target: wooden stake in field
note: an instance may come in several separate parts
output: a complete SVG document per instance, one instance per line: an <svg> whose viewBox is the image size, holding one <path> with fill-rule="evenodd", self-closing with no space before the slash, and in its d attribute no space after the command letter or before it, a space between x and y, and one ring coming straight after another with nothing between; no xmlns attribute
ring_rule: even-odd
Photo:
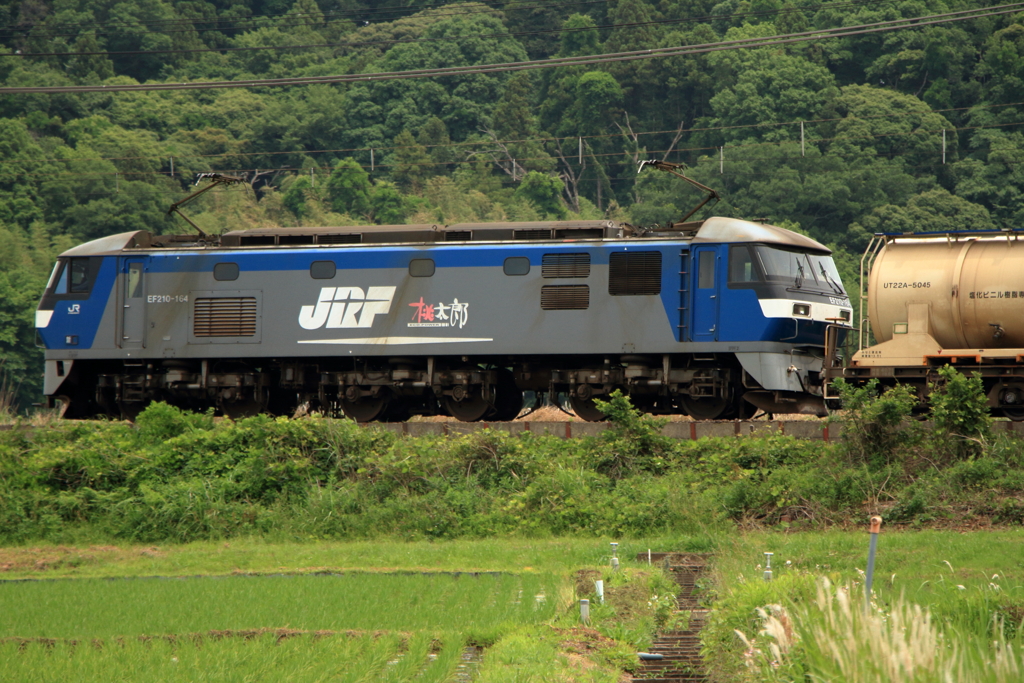
<svg viewBox="0 0 1024 683"><path fill-rule="evenodd" d="M877 547L877 539L880 529L882 521L881 517L876 515L871 517L869 531L870 536L868 561L867 565L865 587L865 609L870 607L874 568L875 559Z"/></svg>

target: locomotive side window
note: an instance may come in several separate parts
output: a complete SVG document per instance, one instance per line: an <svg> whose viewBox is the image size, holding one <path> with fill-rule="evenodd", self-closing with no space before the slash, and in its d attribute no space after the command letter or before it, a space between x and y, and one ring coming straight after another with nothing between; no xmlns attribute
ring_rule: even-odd
<svg viewBox="0 0 1024 683"><path fill-rule="evenodd" d="M143 263L129 263L129 268L125 282L125 290L126 298L131 299L141 298L143 295L143 289L142 285L143 277Z"/></svg>
<svg viewBox="0 0 1024 683"><path fill-rule="evenodd" d="M314 261L310 267L310 275L312 279L331 279L335 277L336 273L336 264L332 261Z"/></svg>
<svg viewBox="0 0 1024 683"><path fill-rule="evenodd" d="M239 268L236 263L226 262L216 264L214 268L214 278L218 281L230 281L237 280L239 273Z"/></svg>
<svg viewBox="0 0 1024 683"><path fill-rule="evenodd" d="M89 258L71 258L69 268L69 291L72 293L88 293L89 289L89 281L88 272Z"/></svg>
<svg viewBox="0 0 1024 683"><path fill-rule="evenodd" d="M518 276L527 275L530 271L530 260L526 257L510 257L505 259L503 269L505 274L509 276Z"/></svg>
<svg viewBox="0 0 1024 683"><path fill-rule="evenodd" d="M743 283L756 282L760 280L758 272L755 266L754 259L748 246L743 245L730 247L729 258L729 283Z"/></svg>
<svg viewBox="0 0 1024 683"><path fill-rule="evenodd" d="M661 293L662 259L662 252L654 251L645 252L620 252L611 254L609 264L609 294L615 296L648 295L657 295Z"/></svg>
<svg viewBox="0 0 1024 683"><path fill-rule="evenodd" d="M410 261L409 268L409 274L413 277L432 277L435 271L435 262L431 259L414 259Z"/></svg>
<svg viewBox="0 0 1024 683"><path fill-rule="evenodd" d="M710 289L715 287L715 271L716 253L712 251L701 251L699 255L698 274L698 289Z"/></svg>
<svg viewBox="0 0 1024 683"><path fill-rule="evenodd" d="M51 279L51 286L54 294L62 295L69 294L87 294L91 291L92 281L99 265L90 263L90 258L72 258L67 260L58 261Z"/></svg>

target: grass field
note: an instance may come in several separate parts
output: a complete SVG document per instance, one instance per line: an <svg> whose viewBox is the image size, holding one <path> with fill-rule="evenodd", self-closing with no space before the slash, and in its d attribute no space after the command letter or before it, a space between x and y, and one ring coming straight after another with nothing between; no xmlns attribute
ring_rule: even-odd
<svg viewBox="0 0 1024 683"><path fill-rule="evenodd" d="M571 578L576 570L603 567L611 586L608 539L563 539L276 544L255 540L173 546L33 547L0 549L0 612L0 656L6 681L259 681L454 680L469 643L487 645L474 681L616 681L637 645L626 641L581 663L579 640L628 629L596 622L597 631L579 630ZM1016 681L1024 617L1024 530L883 532L879 540L872 613L842 608L842 600L860 606L869 534L856 532L758 533L618 541L625 576L645 572L634 556L649 549L715 552L713 583L708 586L717 613L705 635L705 649L716 675L723 681L782 681L810 674L832 680L944 681L944 671L954 671L951 681ZM914 653L933 641L946 643L940 657L869 678L848 662L884 662L894 652ZM773 552L774 581L763 581L764 550ZM780 641L782 617L794 639L773 658ZM634 607L595 611L613 621ZM629 628L652 628L650 619L631 624ZM913 643L893 626L920 636ZM1003 626L1000 635L992 631L994 619ZM832 582L824 593L821 579ZM457 571L491 573L453 575Z"/></svg>

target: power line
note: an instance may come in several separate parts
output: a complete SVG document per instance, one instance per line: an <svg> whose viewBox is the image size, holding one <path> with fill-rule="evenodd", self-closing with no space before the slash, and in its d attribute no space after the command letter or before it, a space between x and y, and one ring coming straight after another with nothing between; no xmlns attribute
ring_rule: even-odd
<svg viewBox="0 0 1024 683"><path fill-rule="evenodd" d="M274 51L309 49L366 47L402 44L442 42L452 42L449 37L435 38L422 38L274 46L238 46L147 50L106 51L25 52L19 51L0 55L0 57L24 57L117 56L196 53L216 52L220 53L233 52ZM803 11L797 8L756 11L665 20L598 25L592 26L484 34L476 34L474 38L514 38L538 35L563 34L592 31L628 29L750 17L762 17ZM891 4L893 0L868 0L864 2L850 2L819 5L803 9L811 10L848 8L879 4Z"/></svg>
<svg viewBox="0 0 1024 683"><path fill-rule="evenodd" d="M162 83L73 86L13 87L0 88L0 94L114 92L239 88L377 81L507 72L570 66L603 64L675 56L688 56L724 50L763 47L834 38L840 38L963 21L1015 13L1022 9L1024 2L976 9L844 27L694 45L605 54L596 56L562 58L470 66L345 75L233 81L211 81L188 83Z"/></svg>
<svg viewBox="0 0 1024 683"><path fill-rule="evenodd" d="M201 159L219 159L266 156L359 153L396 151L415 148L457 150L461 148L552 142L563 140L594 140L621 137L621 131L597 134L554 137L539 137L506 140L488 139L439 144L418 145L387 145L344 148L308 149L249 152L232 152L205 154L187 154L175 153L170 150L154 155L110 157L91 157L30 159L31 163L63 162L130 161L140 161L173 157L180 160ZM1024 101L990 104L951 108L935 109L863 116L852 116L720 126L707 126L682 130L687 134L749 129L840 122L849 120L864 121L882 118L891 119L910 117L922 117L932 114L1004 108L1024 105ZM635 132L636 136L670 135L678 133L679 129ZM957 127L949 130L971 130L971 127ZM902 135L911 133L896 133L890 135ZM1017 124L992 124L996 126Z"/></svg>
<svg viewBox="0 0 1024 683"><path fill-rule="evenodd" d="M170 171L85 171L29 172L0 170L0 177L100 177L116 175L128 177L155 176L170 177ZM805 140L811 144L912 136L939 133L942 129L919 129L907 132L883 133L849 136L822 137ZM388 168L399 165L426 167L480 163L492 164L496 161L467 158L462 160L392 163L380 162L374 163L374 168ZM329 166L316 165L312 167L284 167L255 169L221 168L222 172L246 172L262 170L277 172L288 171L308 172L310 168L328 175L333 169ZM762 141L729 145L726 150L748 150L753 148L774 147L799 144L798 140ZM656 155L670 152L681 153L717 152L721 146L711 145L700 147L687 147L662 150L645 150L644 155ZM1024 125L1024 121L961 127L956 131L993 129ZM792 159L815 159L864 157L863 153L840 154L828 153L819 156L805 157L792 157ZM626 150L584 154L588 158L599 158L622 157L631 153ZM547 161L554 159L549 156L517 158L515 162ZM78 162L82 159L61 159L57 160L26 160L24 163L46 161ZM731 162L744 161L762 161L758 158L729 157ZM128 157L103 160L133 160L151 158L165 158L161 157ZM554 141L577 141L576 135L566 138L549 138ZM896 156L902 152L875 153L879 156ZM359 164L361 168L370 169L370 164ZM992 164L1007 163L993 160ZM182 156L182 160L196 157ZM844 119L828 119L827 121Z"/></svg>

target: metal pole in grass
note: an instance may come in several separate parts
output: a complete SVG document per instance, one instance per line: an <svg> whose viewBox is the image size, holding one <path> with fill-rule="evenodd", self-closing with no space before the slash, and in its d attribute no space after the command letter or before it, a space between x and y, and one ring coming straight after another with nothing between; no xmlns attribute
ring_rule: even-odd
<svg viewBox="0 0 1024 683"><path fill-rule="evenodd" d="M877 540L882 521L881 517L876 515L871 517L869 531L870 536L868 561L867 566L865 584L865 608L867 609L870 605L874 568L877 546Z"/></svg>
<svg viewBox="0 0 1024 683"><path fill-rule="evenodd" d="M617 549L619 544L616 542L610 542L612 552L611 565L612 569L616 572L619 568L619 560L617 556Z"/></svg>
<svg viewBox="0 0 1024 683"><path fill-rule="evenodd" d="M766 557L766 565L765 570L763 573L763 577L765 581L771 581L773 577L773 571L772 573L770 562L774 552L763 552Z"/></svg>
<svg viewBox="0 0 1024 683"><path fill-rule="evenodd" d="M580 607L580 618L582 623L588 624L590 619L589 608L589 599L582 599L579 601Z"/></svg>

